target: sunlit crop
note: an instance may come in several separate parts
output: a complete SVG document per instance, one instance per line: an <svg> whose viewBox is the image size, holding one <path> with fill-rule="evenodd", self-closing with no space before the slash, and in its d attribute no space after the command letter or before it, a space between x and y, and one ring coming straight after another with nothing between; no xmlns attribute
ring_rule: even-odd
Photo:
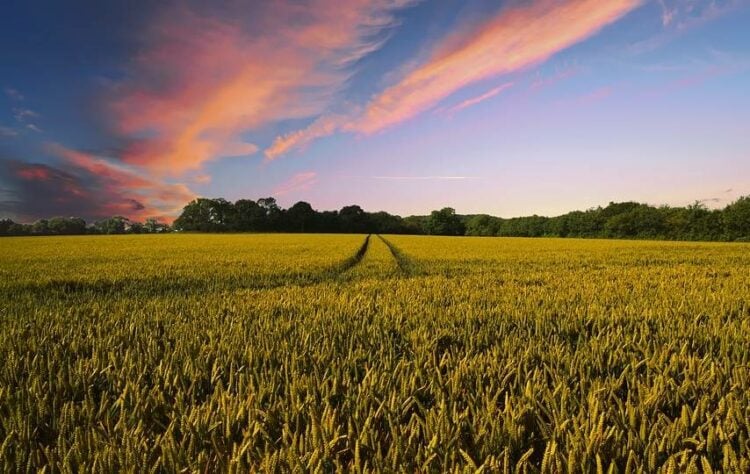
<svg viewBox="0 0 750 474"><path fill-rule="evenodd" d="M157 471L380 472L750 472L750 245L573 240L336 235L175 235L1 239L0 248L0 467L7 472Z"/></svg>

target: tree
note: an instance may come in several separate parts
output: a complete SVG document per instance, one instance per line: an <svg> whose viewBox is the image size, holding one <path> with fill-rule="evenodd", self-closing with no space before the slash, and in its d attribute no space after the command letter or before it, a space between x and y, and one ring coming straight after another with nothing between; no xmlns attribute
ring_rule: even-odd
<svg viewBox="0 0 750 474"><path fill-rule="evenodd" d="M750 196L745 196L740 198L725 208L722 214L722 220L724 224L726 237L731 240L745 240L750 239Z"/></svg>
<svg viewBox="0 0 750 474"><path fill-rule="evenodd" d="M18 223L14 223L9 226L8 230L8 234L14 236L22 236L31 235L31 230L32 226Z"/></svg>
<svg viewBox="0 0 750 474"><path fill-rule="evenodd" d="M94 227L98 233L105 234L124 234L131 223L126 217L120 216L115 216L110 218L99 221L94 224Z"/></svg>
<svg viewBox="0 0 750 474"><path fill-rule="evenodd" d="M483 214L471 216L466 223L466 235L475 236L495 236L499 229L499 225L498 218Z"/></svg>
<svg viewBox="0 0 750 474"><path fill-rule="evenodd" d="M265 216L263 230L269 230L276 231L280 230L283 211L278 205L275 198L271 197L258 199L257 203L264 212Z"/></svg>
<svg viewBox="0 0 750 474"><path fill-rule="evenodd" d="M295 204L287 210L285 214L286 220L286 229L295 232L301 232L310 231L313 227L316 215L315 211L309 203L302 201Z"/></svg>
<svg viewBox="0 0 750 474"><path fill-rule="evenodd" d="M167 232L170 230L170 226L165 223L159 222L157 218L147 218L143 224L142 229L142 233L158 233Z"/></svg>
<svg viewBox="0 0 750 474"><path fill-rule="evenodd" d="M437 211L433 211L427 221L427 232L432 235L464 235L465 227L460 218L455 213L455 209L447 207Z"/></svg>
<svg viewBox="0 0 750 474"><path fill-rule="evenodd" d="M83 219L75 217L68 218L62 217L52 217L47 224L49 234L60 235L80 235L86 233L86 224Z"/></svg>
<svg viewBox="0 0 750 474"><path fill-rule="evenodd" d="M603 225L600 215L601 209L590 209L586 211L574 211L559 217L566 223L564 228L567 232L567 236L576 237L592 237L601 236Z"/></svg>
<svg viewBox="0 0 750 474"><path fill-rule="evenodd" d="M222 198L215 199L199 198L192 201L184 208L182 214L174 221L175 228L188 231L219 232L223 232L229 229L231 223L234 219L234 205Z"/></svg>
<svg viewBox="0 0 750 474"><path fill-rule="evenodd" d="M332 233L340 232L340 223L339 218L338 211L325 211L318 213L316 218L315 231L319 232L323 232Z"/></svg>
<svg viewBox="0 0 750 474"><path fill-rule="evenodd" d="M139 222L131 221L129 225L126 230L127 233L136 234L140 234L145 233L145 228L144 224Z"/></svg>
<svg viewBox="0 0 750 474"><path fill-rule="evenodd" d="M403 222L405 233L418 234L427 234L427 222L429 218L428 216L409 216L402 219L402 223Z"/></svg>
<svg viewBox="0 0 750 474"><path fill-rule="evenodd" d="M651 206L640 204L636 206L630 206L628 210L622 213L614 215L606 221L605 228L606 235L610 237L632 237L651 238L664 237L666 233L666 214L661 210Z"/></svg>
<svg viewBox="0 0 750 474"><path fill-rule="evenodd" d="M3 219L1 220L0 221L0 235L9 235L9 231L11 227L16 223L10 219Z"/></svg>
<svg viewBox="0 0 750 474"><path fill-rule="evenodd" d="M49 229L48 220L44 219L40 219L32 224L31 229L31 233L35 235L49 235Z"/></svg>
<svg viewBox="0 0 750 474"><path fill-rule="evenodd" d="M369 215L369 222L373 231L377 233L388 234L397 234L404 233L406 230L403 221L399 216L395 216L382 211L381 212L371 213Z"/></svg>
<svg viewBox="0 0 750 474"><path fill-rule="evenodd" d="M235 219L231 230L240 231L258 231L264 228L266 217L266 210L260 206L255 201L247 199L240 199L234 203L235 213Z"/></svg>
<svg viewBox="0 0 750 474"><path fill-rule="evenodd" d="M368 216L360 206L356 205L350 205L342 208L339 212L339 218L341 223L341 227L344 232L353 233L366 233L370 230L369 227Z"/></svg>

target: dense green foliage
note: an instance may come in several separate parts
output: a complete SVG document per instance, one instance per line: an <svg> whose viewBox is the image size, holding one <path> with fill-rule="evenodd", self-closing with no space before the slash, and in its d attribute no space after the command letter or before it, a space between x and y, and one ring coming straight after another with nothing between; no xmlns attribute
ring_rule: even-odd
<svg viewBox="0 0 750 474"><path fill-rule="evenodd" d="M256 200L241 199L233 203L221 198L215 199L199 198L187 204L173 226L175 230L197 232L249 232L360 233L536 237L616 238L700 241L750 241L750 197L743 197L721 210L711 210L698 203L686 207L652 206L633 202L611 203L607 206L572 212L556 217L529 216L507 219L484 215L459 216L452 207L434 211L428 216L412 216L405 218L384 212L368 213L357 205L345 206L339 211L315 211L308 202L298 202L288 209L281 208L273 197ZM143 224L117 216L87 226L81 218L59 218L43 219L28 225L17 224L8 219L0 220L0 235L47 235L157 233L168 231L169 227L150 218Z"/></svg>
<svg viewBox="0 0 750 474"><path fill-rule="evenodd" d="M385 212L369 213L357 205L345 206L339 211L315 211L309 203L299 202L287 209L280 208L274 198L264 198L257 201L247 200L239 200L235 204L223 199L213 199L199 198L188 204L174 223L174 227L179 230L207 232L272 232L276 231L289 232L360 233L423 233L421 228L398 216L391 215Z"/></svg>
<svg viewBox="0 0 750 474"><path fill-rule="evenodd" d="M667 243L565 239L480 239L463 237L286 235L173 235L0 239L0 467L7 472L55 471L272 472L749 472L750 462L750 250L747 244Z"/></svg>
<svg viewBox="0 0 750 474"><path fill-rule="evenodd" d="M685 207L656 207L633 202L614 203L585 211L576 211L555 217L535 216L505 219L484 215L469 216L466 220L466 235L478 236L559 237L652 239L698 241L719 241L750 240L750 197L743 197L721 210L711 210L698 203Z"/></svg>
<svg viewBox="0 0 750 474"><path fill-rule="evenodd" d="M167 232L171 230L170 226L153 218L146 219L144 223L131 220L122 216L115 216L110 218L97 221L91 225L87 225L84 219L77 217L54 217L50 219L41 219L31 224L22 224L16 223L10 219L0 219L0 236L44 236L67 235L102 234L136 234L159 233Z"/></svg>
<svg viewBox="0 0 750 474"><path fill-rule="evenodd" d="M428 216L413 216L406 219L383 212L367 213L358 206L347 206L338 211L317 212L307 202L299 202L286 210L279 207L273 198L260 199L257 203L250 200L241 200L233 204L223 199L198 199L188 204L173 225L180 230L211 232L244 231L325 232L490 236L543 237L628 238L674 240L700 240L709 241L750 239L750 197L740 199L721 210L710 210L698 203L687 207L658 207L632 202L615 203L585 211L576 211L555 217L534 216L505 219L487 215L459 216L452 207L434 211Z"/></svg>

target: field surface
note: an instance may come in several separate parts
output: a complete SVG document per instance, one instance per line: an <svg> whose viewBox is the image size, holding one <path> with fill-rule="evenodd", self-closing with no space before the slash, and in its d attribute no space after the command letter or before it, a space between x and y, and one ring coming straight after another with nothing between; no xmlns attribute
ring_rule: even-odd
<svg viewBox="0 0 750 474"><path fill-rule="evenodd" d="M167 235L24 238L0 238L0 468L6 472L146 472L687 472L750 472L750 245L581 240L341 235Z"/></svg>

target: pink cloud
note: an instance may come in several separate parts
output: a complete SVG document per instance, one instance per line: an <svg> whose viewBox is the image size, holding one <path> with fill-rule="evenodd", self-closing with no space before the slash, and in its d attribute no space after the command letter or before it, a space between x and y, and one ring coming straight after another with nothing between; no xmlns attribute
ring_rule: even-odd
<svg viewBox="0 0 750 474"><path fill-rule="evenodd" d="M33 181L44 181L48 180L52 178L52 172L48 167L40 165L30 164L29 165L25 165L17 169L17 176L23 179Z"/></svg>
<svg viewBox="0 0 750 474"><path fill-rule="evenodd" d="M212 181L212 177L210 175L206 174L200 174L202 175L198 175L193 178L193 182L197 183L198 184L208 184Z"/></svg>
<svg viewBox="0 0 750 474"><path fill-rule="evenodd" d="M129 163L145 167L162 175L178 175L186 171L198 169L206 162L224 156L241 156L254 154L258 147L242 140L243 133L277 121L314 116L325 110L349 76L351 64L380 46L379 32L393 25L392 11L411 4L413 0L355 0L344 2L332 0L314 0L305 4L291 0L259 3L227 8L221 16L210 16L182 7L168 10L154 22L144 37L142 52L133 61L129 69L129 78L117 87L109 108L118 133L133 140L122 158Z"/></svg>
<svg viewBox="0 0 750 474"><path fill-rule="evenodd" d="M446 110L446 113L451 114L455 113L459 111L472 106L496 96L505 90L513 86L513 83L505 83L486 92L478 96L465 100L454 106Z"/></svg>
<svg viewBox="0 0 750 474"><path fill-rule="evenodd" d="M534 0L503 9L495 16L482 24L467 26L438 42L428 59L405 73L402 78L376 96L360 111L346 118L324 116L305 129L278 138L267 152L274 158L296 146L304 146L314 139L338 130L366 134L372 134L412 118L431 108L463 87L488 79L519 71L545 61L556 53L593 35L640 5L643 0Z"/></svg>
<svg viewBox="0 0 750 474"><path fill-rule="evenodd" d="M309 190L317 181L317 173L310 171L308 172L303 172L296 174L286 181L280 184L273 189L273 195L280 196L298 191Z"/></svg>
<svg viewBox="0 0 750 474"><path fill-rule="evenodd" d="M137 172L126 165L117 164L91 154L69 149L58 144L49 144L47 148L49 152L63 159L71 173L83 173L94 178L91 194L100 204L100 213L118 214L135 219L158 216L171 220L182 208L185 204L197 196L182 183L168 183L140 176Z"/></svg>
<svg viewBox="0 0 750 474"><path fill-rule="evenodd" d="M324 115L317 119L307 128L295 131L288 134L277 137L269 148L265 150L265 155L267 159L272 160L286 153L295 148L303 148L316 139L331 135L337 131L345 122L348 118L338 115Z"/></svg>
<svg viewBox="0 0 750 474"><path fill-rule="evenodd" d="M381 180L406 181L458 181L480 179L479 177L473 176L373 176L372 179Z"/></svg>
<svg viewBox="0 0 750 474"><path fill-rule="evenodd" d="M438 45L429 60L409 73L400 81L387 89L368 104L361 120L352 127L355 131L370 134L411 118L432 107L441 100L463 87L481 80L520 70L542 62L558 52L589 37L641 4L641 0L614 0L603 2L596 0L577 0L557 1L540 0L503 10L480 28L461 32Z"/></svg>

